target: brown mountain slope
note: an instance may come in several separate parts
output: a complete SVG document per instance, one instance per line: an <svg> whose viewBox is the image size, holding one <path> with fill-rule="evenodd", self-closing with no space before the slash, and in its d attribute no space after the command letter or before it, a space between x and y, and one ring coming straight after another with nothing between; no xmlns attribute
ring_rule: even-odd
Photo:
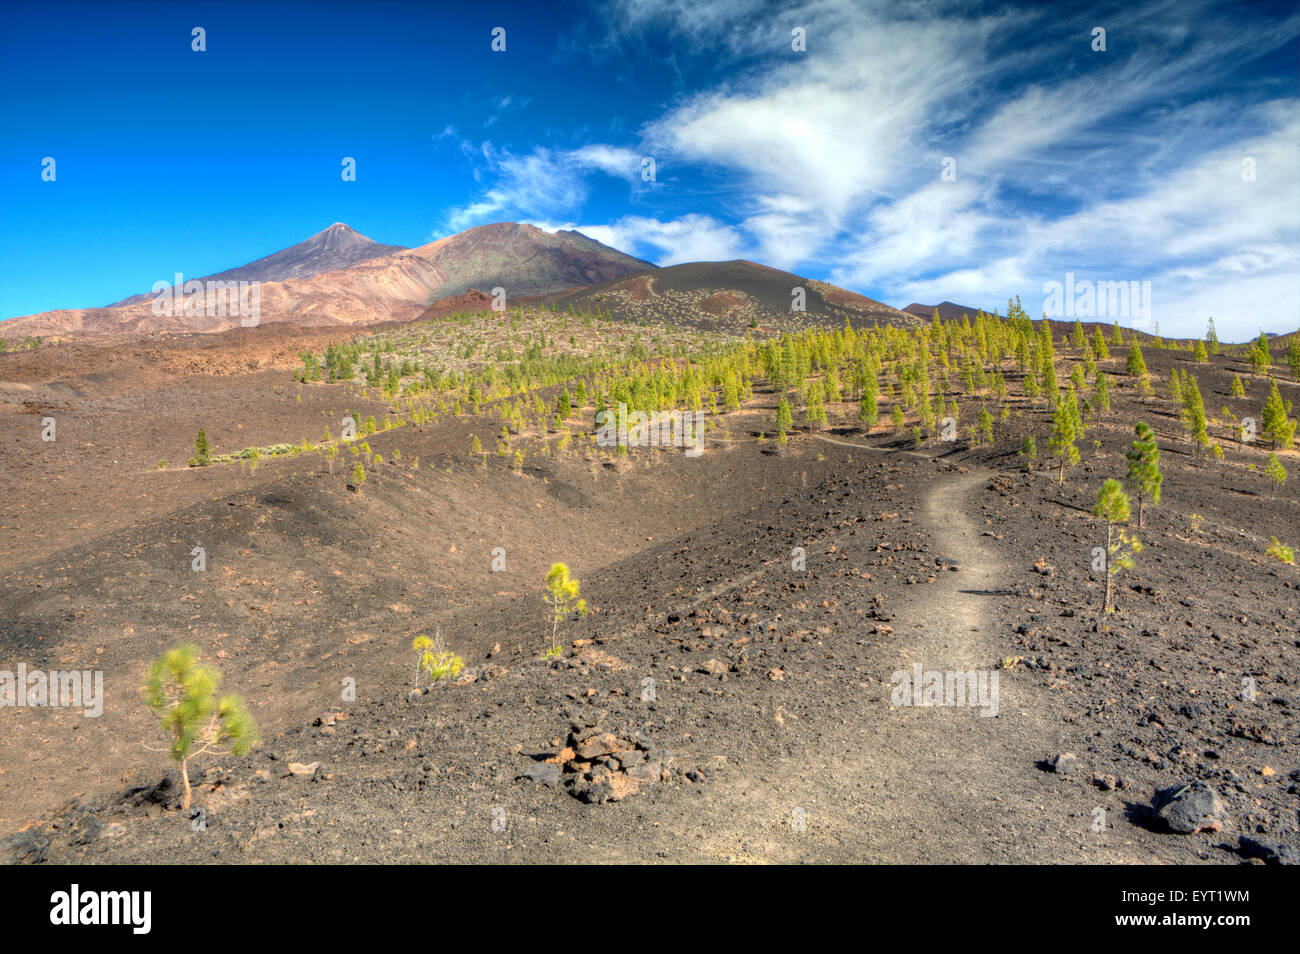
<svg viewBox="0 0 1300 954"><path fill-rule="evenodd" d="M910 304L901 310L926 320L932 319L934 309L938 309L941 320L959 320L964 317L973 320L980 310L979 308L956 304L950 301L943 301L936 305L926 305L918 303ZM993 313L986 311L986 315Z"/></svg>
<svg viewBox="0 0 1300 954"><path fill-rule="evenodd" d="M256 281L265 282L310 278L323 273L351 266L375 258L409 250L404 246L379 244L343 223L335 223L328 228L295 245L245 265L200 278L199 281ZM130 297L107 307L113 307L151 300L157 295L150 292Z"/></svg>
<svg viewBox="0 0 1300 954"><path fill-rule="evenodd" d="M459 295L471 289L505 288L508 297L543 294L609 280L655 267L575 232L548 233L529 225L498 223L477 227L413 250L403 250L307 277L262 282L259 287L260 305L257 323L292 322L305 325L359 325L416 318L431 300ZM156 332L219 331L251 323L221 307L201 308L199 314L172 313L153 300L142 300L107 308L58 310L0 322L0 337L12 340L24 335L133 334ZM269 258L223 274L227 277L263 273ZM300 254L280 261L279 266L311 268ZM323 244L343 239L355 248L362 247L337 230ZM322 261L328 253L322 248L314 260Z"/></svg>
<svg viewBox="0 0 1300 954"><path fill-rule="evenodd" d="M842 325L846 320L856 327L879 323L913 327L920 319L867 297L836 286L744 260L724 262L692 263L670 266L588 288L571 289L538 299L558 307L605 311L622 320L660 322L736 332L749 328L767 331L795 331L811 325ZM804 311L795 310L796 289L803 289Z"/></svg>

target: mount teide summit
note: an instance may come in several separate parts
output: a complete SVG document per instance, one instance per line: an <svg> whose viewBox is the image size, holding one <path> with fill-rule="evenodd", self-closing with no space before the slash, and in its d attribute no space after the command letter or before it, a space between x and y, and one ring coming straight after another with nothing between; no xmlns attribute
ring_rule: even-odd
<svg viewBox="0 0 1300 954"><path fill-rule="evenodd" d="M415 249L380 245L340 222L294 246L241 267L208 276L202 281L260 281L260 323L291 322L306 325L357 325L417 318L429 302L477 289L506 288L507 298L545 294L604 282L656 267L571 230L549 233L532 226L505 222L476 227ZM155 314L152 291L105 308L58 310L0 322L0 338L27 335L217 332L241 325L240 316Z"/></svg>
<svg viewBox="0 0 1300 954"><path fill-rule="evenodd" d="M385 255L406 251L405 246L379 244L343 223L335 223L328 228L295 245L245 265L203 277L200 281L251 282L268 282L310 278L323 273L344 268ZM109 306L114 307L150 300L156 296L154 292L133 296Z"/></svg>

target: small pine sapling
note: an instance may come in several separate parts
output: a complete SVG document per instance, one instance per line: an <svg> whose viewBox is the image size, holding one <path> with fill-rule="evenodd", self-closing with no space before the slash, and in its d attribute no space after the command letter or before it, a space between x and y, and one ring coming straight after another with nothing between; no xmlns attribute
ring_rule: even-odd
<svg viewBox="0 0 1300 954"><path fill-rule="evenodd" d="M1136 437L1126 455L1128 467L1125 483L1129 491L1138 495L1139 527L1143 526L1145 501L1149 500L1152 506L1159 505L1163 478L1159 465L1160 452L1151 428L1144 422L1139 422L1135 428Z"/></svg>
<svg viewBox="0 0 1300 954"><path fill-rule="evenodd" d="M1114 524L1125 522L1130 518L1130 503L1119 482L1113 478L1106 480L1098 492L1093 514L1107 521L1106 560L1106 580L1104 602L1104 612L1108 614L1114 611L1112 600L1112 576L1123 570L1131 570L1135 565L1134 557L1142 551L1142 545L1136 536L1130 536L1121 528L1116 539L1114 532Z"/></svg>
<svg viewBox="0 0 1300 954"><path fill-rule="evenodd" d="M200 428L194 442L194 455L189 462L189 466L208 466L210 463L210 445L204 429Z"/></svg>
<svg viewBox="0 0 1300 954"><path fill-rule="evenodd" d="M1064 399L1058 397L1053 416L1053 430L1049 440L1048 451L1059 459L1059 472L1058 483L1063 484L1065 467L1079 464L1080 454L1075 444L1076 434L1074 415Z"/></svg>
<svg viewBox="0 0 1300 954"><path fill-rule="evenodd" d="M1265 469L1265 473L1272 483L1272 489L1271 496L1275 497L1277 493L1283 486L1287 479L1287 472L1275 452L1270 454Z"/></svg>
<svg viewBox="0 0 1300 954"><path fill-rule="evenodd" d="M188 813L192 799L192 790L188 772L189 761L206 754L244 754L257 742L257 726L241 697L229 694L218 698L216 692L222 678L220 671L199 662L197 646L184 644L165 653L153 663L146 684L141 690L144 701L160 718L162 727L172 739L168 750L172 759L180 764L183 784L182 810Z"/></svg>
<svg viewBox="0 0 1300 954"><path fill-rule="evenodd" d="M580 595L580 582L570 576L569 568L563 562L554 562L551 567L546 579L546 591L543 598L548 607L552 630L551 646L546 654L547 658L557 656L563 651L558 639L559 626L569 618L585 616L588 611L586 601Z"/></svg>

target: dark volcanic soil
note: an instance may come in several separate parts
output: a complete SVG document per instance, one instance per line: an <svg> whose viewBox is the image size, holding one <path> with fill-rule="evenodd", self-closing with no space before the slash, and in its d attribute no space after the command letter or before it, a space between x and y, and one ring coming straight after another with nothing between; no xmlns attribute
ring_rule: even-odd
<svg viewBox="0 0 1300 954"><path fill-rule="evenodd" d="M27 438L5 448L6 530L0 561L4 659L104 671L108 705L98 720L60 709L0 709L0 825L3 857L24 862L553 861L1241 862L1240 837L1295 846L1300 821L1297 569L1263 555L1269 534L1300 543L1296 482L1271 498L1259 472L1266 450L1230 447L1225 461L1191 458L1170 402L1117 388L1114 409L1079 442L1085 460L1058 486L1054 470L1021 474L1014 450L1029 431L1046 447L1045 409L1016 403L991 449L939 444L911 450L885 427L863 435L848 404L826 433L796 435L785 449L754 437L771 429L773 395L762 393L693 459L671 450L635 450L629 463L531 455L522 475L492 455L486 469L463 453L471 434L493 431L465 417L370 437L385 461L355 494L313 458L148 474L154 456L180 461L198 419L222 448L309 436L357 400L338 387L296 387L285 371L221 377L168 378L135 393L68 398L68 428L90 447L45 461ZM249 756L208 759L196 766L198 819L186 818L153 721L134 696L150 659L181 639L195 641L259 718L264 743ZM1139 418L1155 426L1165 455L1165 498L1139 533L1148 549L1119 581L1118 614L1103 615L1089 561L1105 527L1087 514L1102 478L1123 475L1123 451ZM997 715L972 707L894 705L892 678L913 668L998 674ZM1213 785L1227 808L1224 831L1177 836L1149 812L1156 791L1200 779ZM595 611L565 627L563 656L549 662L540 582L552 560L567 560ZM411 637L437 629L470 667L457 679L413 696ZM1210 411L1227 402L1227 358L1196 369ZM1146 351L1153 376L1187 355ZM1263 384L1255 378L1237 413L1258 413ZM13 409L8 419L37 434L40 411ZM207 572L189 569L195 543L207 547ZM1074 772L1052 771L1045 761L1070 751ZM508 554L504 573L489 569L496 546Z"/></svg>

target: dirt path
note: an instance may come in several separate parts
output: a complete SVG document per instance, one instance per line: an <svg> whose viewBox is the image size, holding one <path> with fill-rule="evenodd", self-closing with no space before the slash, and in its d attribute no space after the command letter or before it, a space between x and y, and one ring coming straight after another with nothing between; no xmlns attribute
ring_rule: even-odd
<svg viewBox="0 0 1300 954"><path fill-rule="evenodd" d="M1151 862L1151 853L1121 819L1109 819L1105 832L1092 832L1094 800L1087 786L1038 769L1034 762L1068 745L1063 724L1042 692L1017 683L1015 673L998 672L996 716L983 716L977 703L918 707L891 705L892 677L920 663L924 671L975 673L990 680L1003 646L997 632L1016 614L1015 596L1005 590L1007 566L978 514L977 492L990 473L974 471L938 475L919 516L932 537L934 556L956 562L957 570L938 570L935 582L909 588L914 594L891 606L893 635L868 637L861 674L846 673L842 685L799 720L777 711L759 717L778 721L787 741L787 754L763 770L732 777L712 791L695 829L679 832L701 855L737 861L843 861L900 863ZM838 633L840 645L863 633ZM831 443L876 450L836 439L821 438Z"/></svg>

